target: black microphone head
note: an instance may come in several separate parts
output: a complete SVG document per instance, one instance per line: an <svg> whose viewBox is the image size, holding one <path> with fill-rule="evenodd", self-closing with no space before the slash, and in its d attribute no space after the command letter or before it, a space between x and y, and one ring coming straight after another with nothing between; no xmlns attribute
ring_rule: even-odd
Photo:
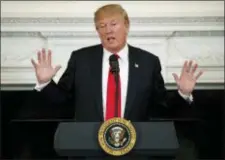
<svg viewBox="0 0 225 160"><path fill-rule="evenodd" d="M118 56L114 54L110 56L109 59L109 63L111 68L111 72L115 73L116 71L118 74L119 70Z"/></svg>
<svg viewBox="0 0 225 160"><path fill-rule="evenodd" d="M118 60L118 56L114 54L110 56L109 59L110 62L114 62Z"/></svg>

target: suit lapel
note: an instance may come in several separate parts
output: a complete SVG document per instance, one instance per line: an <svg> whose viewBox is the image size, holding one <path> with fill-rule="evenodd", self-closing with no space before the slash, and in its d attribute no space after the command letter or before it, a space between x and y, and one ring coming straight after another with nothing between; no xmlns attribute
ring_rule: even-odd
<svg viewBox="0 0 225 160"><path fill-rule="evenodd" d="M102 121L103 119L103 113L102 96L102 63L103 53L103 49L101 45L100 45L98 46L97 46L93 52L90 61L91 66L90 64L91 75L90 79L92 82L93 90L92 90L94 98L97 104L96 106L101 118Z"/></svg>
<svg viewBox="0 0 225 160"><path fill-rule="evenodd" d="M134 48L129 45L128 44L129 50L129 70L128 83L127 96L125 109L125 113L124 117L127 118L130 111L133 105L134 100L136 95L136 91L138 79L138 72L140 71L139 68L139 64L138 53L135 53L135 52Z"/></svg>
<svg viewBox="0 0 225 160"><path fill-rule="evenodd" d="M99 115L102 121L104 120L103 113L102 86L102 65L103 51L103 47L100 45L95 48L91 57L90 62L91 77L93 89L93 95L97 105L97 109L99 113ZM140 72L139 68L139 64L138 53L135 53L135 51L133 47L129 45L128 44L129 50L129 68L128 85L126 102L125 109L125 113L124 117L127 118L129 113L132 108L134 100L136 95L136 91L138 79L138 72Z"/></svg>

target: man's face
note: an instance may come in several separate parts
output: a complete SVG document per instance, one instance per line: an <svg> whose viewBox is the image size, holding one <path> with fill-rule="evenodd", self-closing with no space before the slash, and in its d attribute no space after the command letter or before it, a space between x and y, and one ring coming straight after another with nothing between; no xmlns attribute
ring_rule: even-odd
<svg viewBox="0 0 225 160"><path fill-rule="evenodd" d="M127 23L122 16L118 14L119 15L108 16L104 17L102 16L96 23L97 31L101 41L102 45L108 50L113 53L117 52L123 48L126 43L129 27Z"/></svg>

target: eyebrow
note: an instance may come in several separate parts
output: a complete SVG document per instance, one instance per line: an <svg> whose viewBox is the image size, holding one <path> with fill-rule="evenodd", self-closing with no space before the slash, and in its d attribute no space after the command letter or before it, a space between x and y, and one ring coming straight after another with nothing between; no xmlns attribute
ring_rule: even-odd
<svg viewBox="0 0 225 160"><path fill-rule="evenodd" d="M118 20L113 20L110 22L118 22Z"/></svg>

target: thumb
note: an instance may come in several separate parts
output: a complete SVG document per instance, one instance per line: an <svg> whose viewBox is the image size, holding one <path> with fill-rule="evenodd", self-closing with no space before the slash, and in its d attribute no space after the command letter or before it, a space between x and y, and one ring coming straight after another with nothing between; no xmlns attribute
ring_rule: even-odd
<svg viewBox="0 0 225 160"><path fill-rule="evenodd" d="M34 68L37 69L37 65L35 61L32 59L31 58L31 62Z"/></svg>
<svg viewBox="0 0 225 160"><path fill-rule="evenodd" d="M54 74L56 74L59 70L61 67L62 66L58 65L54 68Z"/></svg>
<svg viewBox="0 0 225 160"><path fill-rule="evenodd" d="M179 79L177 74L174 73L172 74L177 84L179 84Z"/></svg>

